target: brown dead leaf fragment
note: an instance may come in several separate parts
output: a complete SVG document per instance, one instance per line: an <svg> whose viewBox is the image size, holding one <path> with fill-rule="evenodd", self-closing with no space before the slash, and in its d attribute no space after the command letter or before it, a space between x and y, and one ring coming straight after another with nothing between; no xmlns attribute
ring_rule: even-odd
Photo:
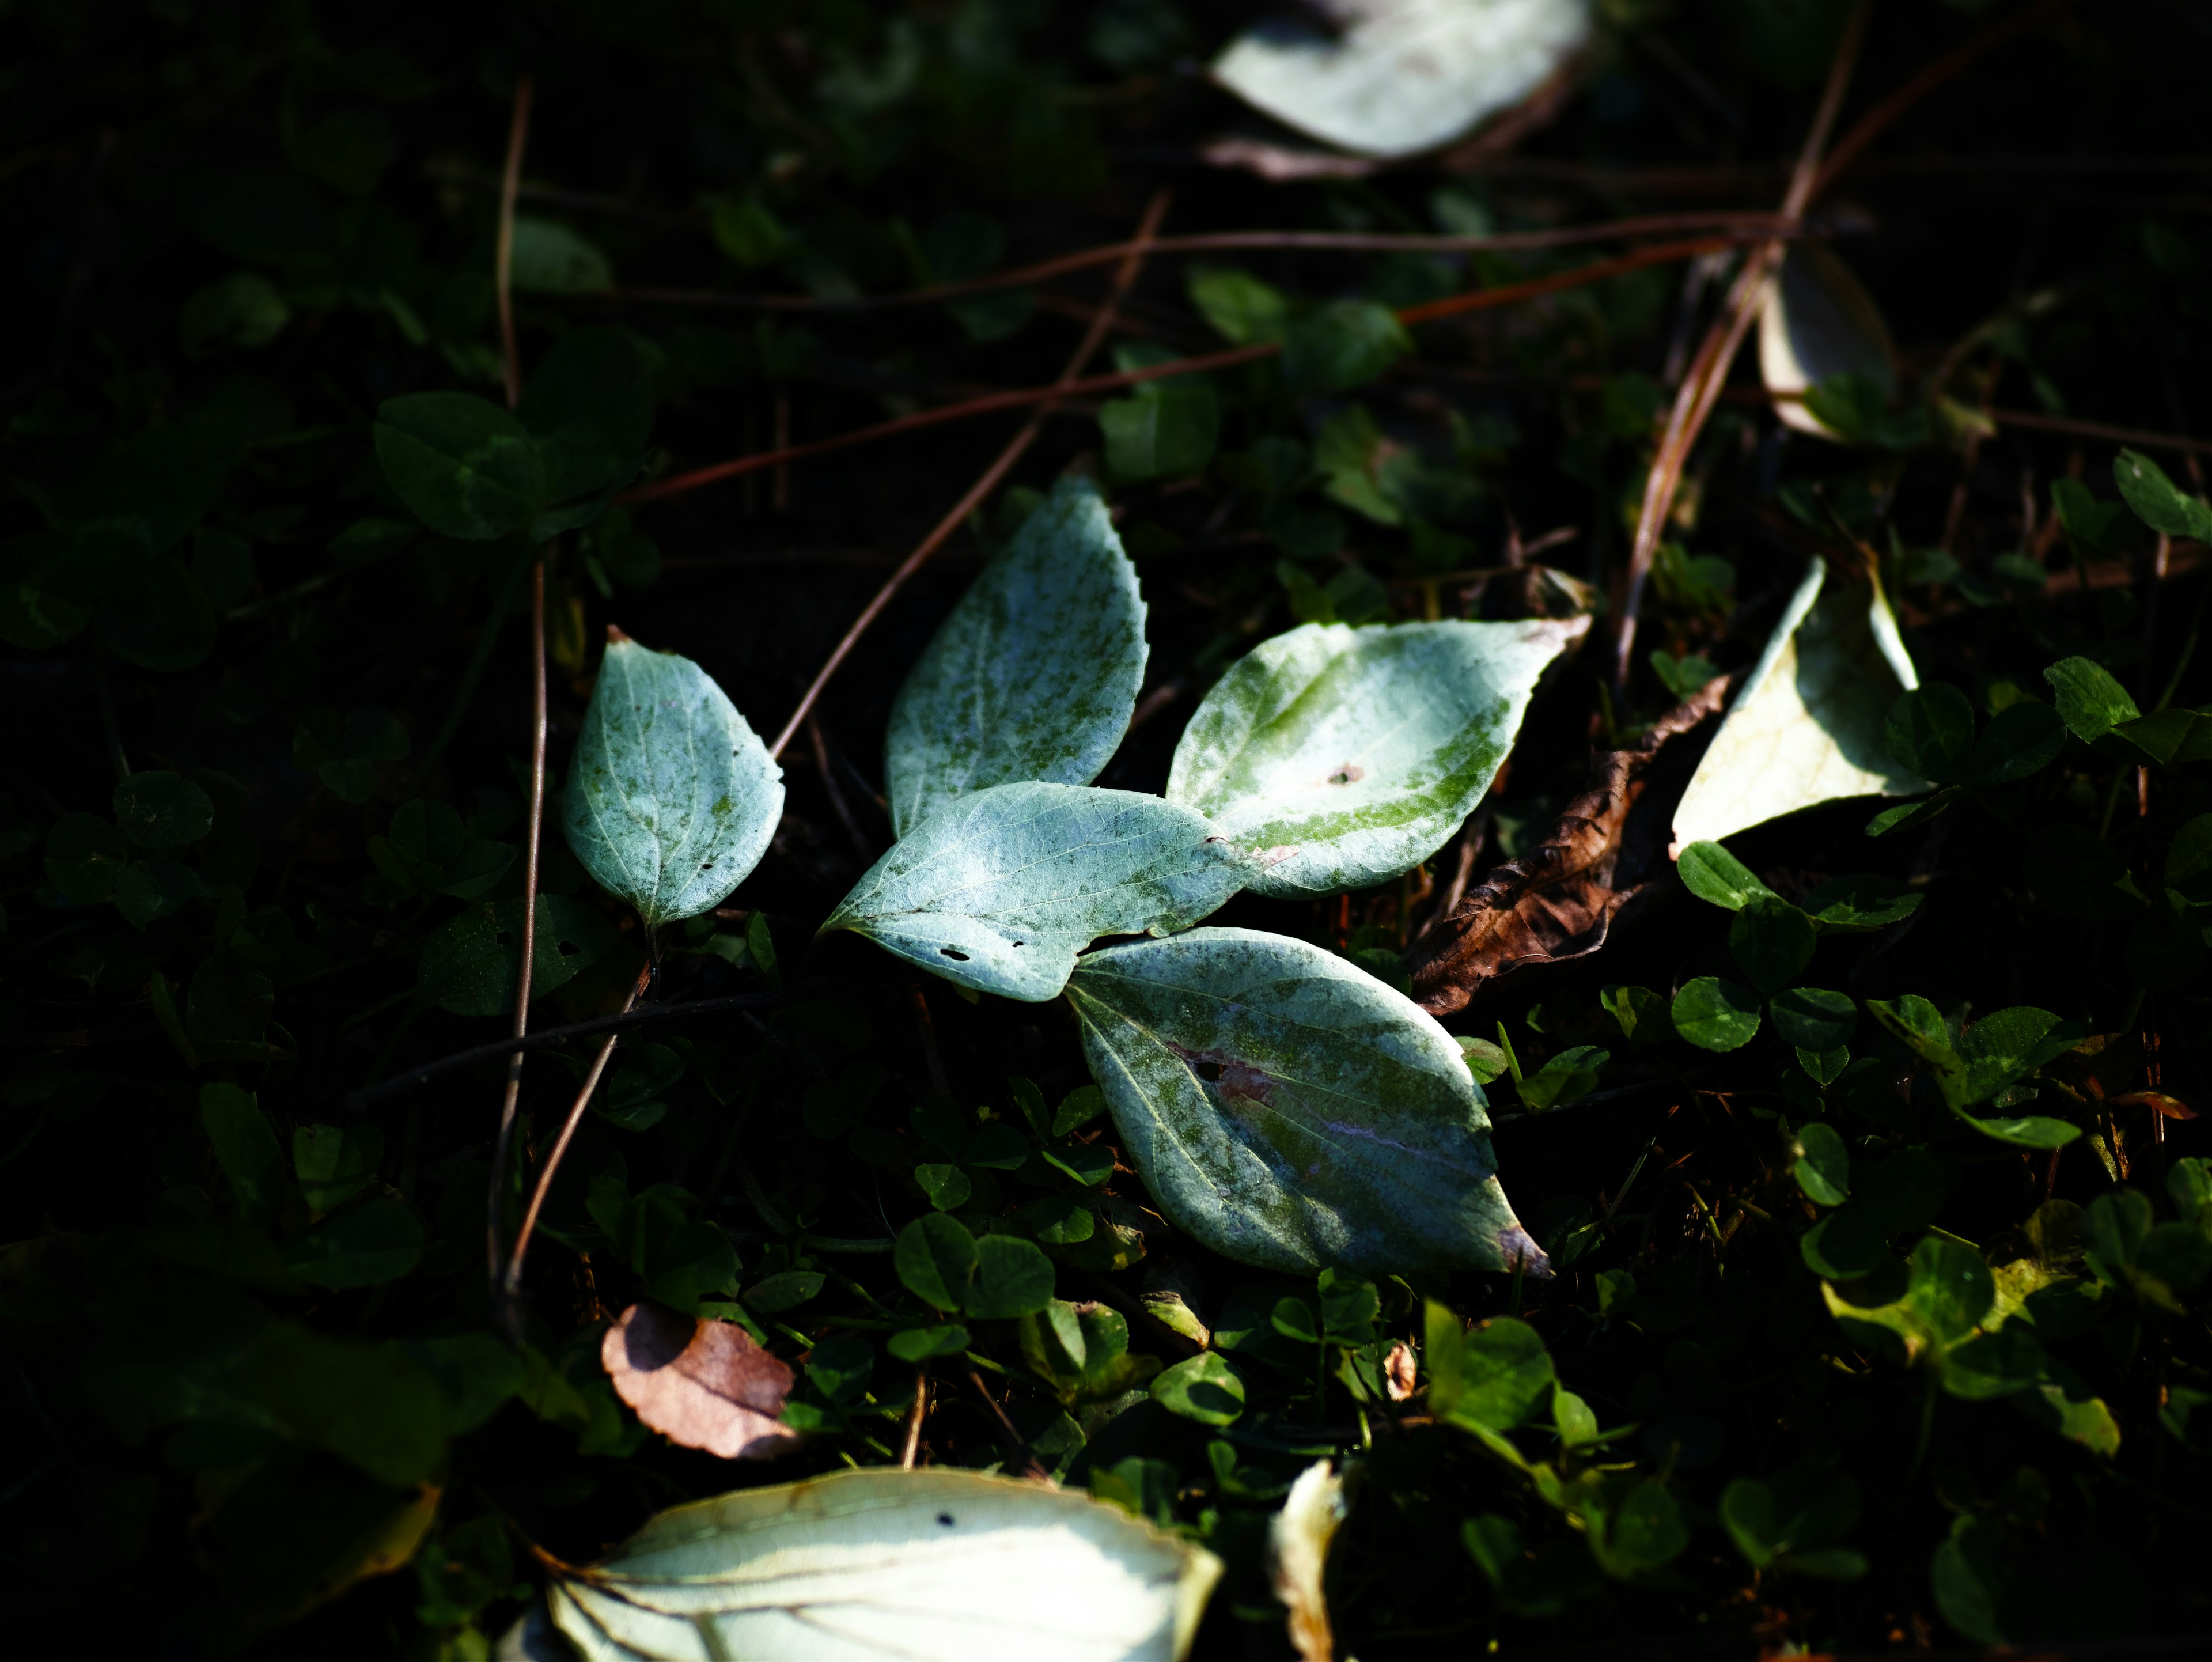
<svg viewBox="0 0 2212 1662"><path fill-rule="evenodd" d="M1677 740L1710 738L1703 730L1718 715L1729 687L1728 678L1718 678L1662 716L1632 747L1596 755L1585 791L1568 805L1536 849L1498 868L1447 916L1432 922L1406 955L1415 1000L1432 1015L1449 1015L1517 971L1586 957L1601 948L1624 910L1648 893L1669 869L1665 855L1672 801L1686 782L1701 744ZM1635 812L1646 797L1669 812Z"/></svg>
<svg viewBox="0 0 2212 1662"><path fill-rule="evenodd" d="M678 1444L729 1458L768 1459L797 1448L802 1438L778 1418L795 1381L793 1367L759 1346L742 1327L718 1320L698 1320L652 1304L638 1304L627 1310L604 1337L601 1361L617 1393L645 1425Z"/></svg>

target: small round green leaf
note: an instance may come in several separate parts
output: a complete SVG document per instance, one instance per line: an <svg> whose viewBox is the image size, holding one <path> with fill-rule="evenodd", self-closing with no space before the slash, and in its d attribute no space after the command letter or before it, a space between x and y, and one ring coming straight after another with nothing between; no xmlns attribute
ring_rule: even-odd
<svg viewBox="0 0 2212 1662"><path fill-rule="evenodd" d="M511 1014L520 972L522 904L519 896L499 901L474 903L433 932L424 945L418 976L418 991L452 1014L470 1017ZM537 900L532 989L533 1000L552 992L612 950L620 937L601 913L574 898L541 894Z"/></svg>
<svg viewBox="0 0 2212 1662"><path fill-rule="evenodd" d="M1789 989L1773 995L1770 1007L1777 1032L1790 1044L1801 1050L1826 1054L1844 1048L1856 1032L1857 1014L1856 1003L1845 994L1828 989L1800 987Z"/></svg>
<svg viewBox="0 0 2212 1662"><path fill-rule="evenodd" d="M1167 1369L1152 1380L1151 1397L1173 1414L1208 1426L1225 1426L1234 1422L1243 1413L1245 1399L1244 1384L1221 1355L1209 1350Z"/></svg>
<svg viewBox="0 0 2212 1662"><path fill-rule="evenodd" d="M137 848L162 849L185 846L202 839L213 826L213 805L201 787L173 772L156 770L135 773L117 784L112 799L117 821L127 841Z"/></svg>
<svg viewBox="0 0 2212 1662"><path fill-rule="evenodd" d="M1771 996L1790 982L1810 964L1817 939L1812 921L1802 910L1777 898L1759 895L1747 899L1731 923L1729 940L1735 959L1759 993Z"/></svg>
<svg viewBox="0 0 2212 1662"><path fill-rule="evenodd" d="M376 451L386 479L400 499L434 532L460 540L489 540L524 528L543 505L546 485L541 454L529 431L515 417L483 399L455 391L409 394L386 400L379 411L374 432Z"/></svg>
<svg viewBox="0 0 2212 1662"><path fill-rule="evenodd" d="M1718 842L1705 841L1690 843L1680 851L1675 868L1686 887L1700 898L1735 912L1756 898L1772 897L1772 891Z"/></svg>
<svg viewBox="0 0 2212 1662"><path fill-rule="evenodd" d="M914 1365L935 1356L957 1355L967 1348L971 1336L966 1328L955 1323L902 1330L890 1335L884 1347L896 1359Z"/></svg>
<svg viewBox="0 0 2212 1662"><path fill-rule="evenodd" d="M1804 1126L1799 1135L1799 1155L1793 1168L1797 1183L1807 1197L1820 1206L1841 1206L1850 1194L1850 1160L1847 1148L1840 1135L1826 1123L1815 1122Z"/></svg>
<svg viewBox="0 0 2212 1662"><path fill-rule="evenodd" d="M969 1317L979 1319L1012 1319L1043 1310L1052 1300L1055 1276L1052 1263L1034 1243L1013 1235L991 1234L976 1241L976 1263L973 1284L962 1307Z"/></svg>
<svg viewBox="0 0 2212 1662"><path fill-rule="evenodd" d="M44 868L49 882L62 898L74 904L89 904L110 899L130 857L123 834L109 821L89 813L70 813L57 820L49 832L44 855Z"/></svg>
<svg viewBox="0 0 2212 1662"><path fill-rule="evenodd" d="M1803 1262L1816 1274L1832 1281L1847 1281L1869 1274L1888 1258L1887 1239L1875 1215L1854 1204L1828 1215L1801 1238L1800 1249Z"/></svg>
<svg viewBox="0 0 2212 1662"><path fill-rule="evenodd" d="M1691 981L1677 994L1671 1008L1671 1019L1680 1037L1702 1049L1723 1052L1742 1048L1756 1035L1761 1018L1759 1000L1747 989L1724 979L1708 977Z"/></svg>
<svg viewBox="0 0 2212 1662"><path fill-rule="evenodd" d="M1947 683L1929 682L1896 698L1888 713L1885 731L1887 748L1897 761L1938 786L1960 782L1974 740L1973 708L1962 691Z"/></svg>
<svg viewBox="0 0 2212 1662"><path fill-rule="evenodd" d="M960 1312L978 1261L977 1241L957 1221L942 1213L933 1213L911 1221L897 1234L894 1248L894 1267L906 1289L935 1309Z"/></svg>
<svg viewBox="0 0 2212 1662"><path fill-rule="evenodd" d="M1971 1332L1990 1309L1996 1297L1993 1277L1979 1253L1965 1244L1933 1233L1923 1239L1911 1254L1906 1297L1942 1343L1953 1342Z"/></svg>
<svg viewBox="0 0 2212 1662"><path fill-rule="evenodd" d="M971 1180L957 1166L940 1163L927 1163L915 1166L914 1175L933 1207L941 1212L954 1211L966 1202L972 1191Z"/></svg>

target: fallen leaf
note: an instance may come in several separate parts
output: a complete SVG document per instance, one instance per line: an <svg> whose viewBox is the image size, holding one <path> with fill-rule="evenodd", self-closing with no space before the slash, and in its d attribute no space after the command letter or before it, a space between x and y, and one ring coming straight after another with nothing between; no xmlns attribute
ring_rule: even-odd
<svg viewBox="0 0 2212 1662"><path fill-rule="evenodd" d="M1890 756L1883 736L1887 713L1899 695L1917 686L1917 679L1880 585L1829 572L1825 560L1814 558L1680 798L1674 814L1675 848L1723 840L1740 831L1833 801L1861 796L1912 796L1929 788Z"/></svg>
<svg viewBox="0 0 2212 1662"><path fill-rule="evenodd" d="M1697 733L1717 714L1729 684L1720 677L1664 715L1632 747L1598 754L1586 790L1568 805L1538 848L1498 868L1448 916L1431 923L1407 955L1416 1001L1434 1015L1461 1010L1479 993L1519 970L1585 957L1602 947L1625 908L1645 893L1666 867L1667 815L1632 813L1656 782L1687 770L1687 746L1674 742ZM1654 772L1663 757L1673 766Z"/></svg>
<svg viewBox="0 0 2212 1662"><path fill-rule="evenodd" d="M1333 1662L1335 1653L1323 1580L1329 1546L1345 1515L1342 1480L1324 1459L1308 1468L1294 1482L1280 1512L1272 1522L1270 1538L1273 1591L1286 1608L1285 1632L1302 1662Z"/></svg>
<svg viewBox="0 0 2212 1662"><path fill-rule="evenodd" d="M590 1662L692 1662L726 1656L756 1662L1180 1662L1188 1653L1222 1565L1212 1554L1123 1510L1078 1492L969 1470L869 1469L723 1495L660 1513L599 1564L555 1575L547 1593L555 1622Z"/></svg>
<svg viewBox="0 0 2212 1662"><path fill-rule="evenodd" d="M1391 1401L1400 1402L1409 1400L1418 1386L1417 1361L1412 1348L1404 1340L1396 1342L1385 1358L1383 1371L1385 1389Z"/></svg>
<svg viewBox="0 0 2212 1662"><path fill-rule="evenodd" d="M791 1451L803 1440L778 1417L795 1381L793 1367L759 1346L742 1327L718 1320L698 1320L648 1303L631 1306L605 1336L600 1358L617 1392L646 1426L683 1446L698 1448L725 1458L767 1459Z"/></svg>
<svg viewBox="0 0 2212 1662"><path fill-rule="evenodd" d="M1298 131L1358 154L1386 159L1410 155L1449 143L1541 88L1588 40L1593 21L1586 0L1333 0L1321 8L1342 31L1334 36L1305 26L1268 21L1241 34L1211 67L1214 81L1257 109Z"/></svg>
<svg viewBox="0 0 2212 1662"><path fill-rule="evenodd" d="M1881 314L1849 266L1826 247L1808 244L1791 248L1763 299L1759 320L1759 363L1765 390L1777 396L1776 416L1784 425L1825 439L1840 435L1799 400L1833 374L1856 374L1888 396L1895 392L1894 348Z"/></svg>

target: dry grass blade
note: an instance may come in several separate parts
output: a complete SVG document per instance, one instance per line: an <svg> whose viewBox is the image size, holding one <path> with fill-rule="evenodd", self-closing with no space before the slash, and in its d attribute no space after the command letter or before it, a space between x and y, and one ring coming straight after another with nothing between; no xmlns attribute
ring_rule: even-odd
<svg viewBox="0 0 2212 1662"><path fill-rule="evenodd" d="M535 953L537 899L546 778L549 705L544 563L542 557L532 563L532 772L526 836L519 965L512 1037L518 1041L526 1035ZM503 183L495 251L495 295L501 332L506 398L510 410L520 403L521 387L520 356L513 320L511 283L516 199L532 106L533 82L526 74L516 85ZM486 1219L487 1277L495 1301L500 1283L500 1223L520 1091L524 1052L510 1055L491 1169Z"/></svg>
<svg viewBox="0 0 2212 1662"><path fill-rule="evenodd" d="M682 1446L699 1449L726 1459L764 1460L793 1451L804 1442L801 1434L782 1423L779 1415L796 1379L793 1367L758 1345L743 1328L725 1321L696 1319L649 1303L631 1306L606 1332L600 1359L617 1393L646 1426Z"/></svg>
<svg viewBox="0 0 2212 1662"><path fill-rule="evenodd" d="M1517 971L1587 957L1604 946L1624 910L1644 894L1664 868L1673 803L1694 766L1698 744L1685 742L1719 715L1729 684L1723 677L1665 715L1632 747L1599 754L1584 792L1567 806L1536 849L1496 868L1450 912L1432 923L1407 954L1415 999L1433 1014L1449 1015Z"/></svg>

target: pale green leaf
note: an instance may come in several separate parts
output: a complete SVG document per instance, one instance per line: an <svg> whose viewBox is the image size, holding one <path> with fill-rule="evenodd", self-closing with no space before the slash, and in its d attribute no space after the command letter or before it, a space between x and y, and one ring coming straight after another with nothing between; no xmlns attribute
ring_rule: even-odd
<svg viewBox="0 0 2212 1662"><path fill-rule="evenodd" d="M726 1657L762 1662L1032 1662L1042 1655L1073 1662L1176 1662L1186 1654L1222 1566L1210 1553L1082 1493L967 1470L843 1470L794 1484L748 1489L663 1512L599 1565L554 1577L548 1592L554 1620L590 1662L690 1662Z"/></svg>
<svg viewBox="0 0 2212 1662"><path fill-rule="evenodd" d="M1340 34L1274 21L1241 34L1211 67L1216 82L1264 113L1315 137L1355 152L1385 159L1409 155L1442 145L1526 98L1561 68L1589 37L1593 21L1587 0L1373 0L1342 13L1348 23Z"/></svg>
<svg viewBox="0 0 2212 1662"><path fill-rule="evenodd" d="M1542 670L1587 628L1587 618L1504 623L1433 622L1390 627L1307 624L1267 641L1231 667L1196 710L1176 749L1166 795L1200 811L1262 866L1249 886L1279 898L1326 895L1392 879L1432 854L1448 840L1485 793L1511 745Z"/></svg>
<svg viewBox="0 0 2212 1662"><path fill-rule="evenodd" d="M1848 582L1824 583L1825 566L1814 561L1687 787L1674 818L1676 846L1723 839L1748 827L1834 800L1869 795L1909 795L1929 788L1890 757L1883 738L1888 711L1901 692L1917 684L1881 591Z"/></svg>
<svg viewBox="0 0 2212 1662"><path fill-rule="evenodd" d="M1497 1181L1485 1102L1452 1038L1410 1001L1334 954L1304 942L1248 930L1210 928L1088 954L1067 983L1091 1068L1104 1091L1126 1151L1168 1218L1202 1244L1238 1262L1294 1272L1333 1264L1370 1269L1522 1267L1547 1274L1545 1257L1519 1224Z"/></svg>
<svg viewBox="0 0 2212 1662"><path fill-rule="evenodd" d="M1060 993L1081 948L1103 935L1181 928L1212 912L1243 886L1251 868L1202 814L1146 794L1072 785L1035 782L996 785L962 798L930 817L877 861L822 928L852 929L900 957L963 986L1025 1001L1043 1001Z"/></svg>
<svg viewBox="0 0 2212 1662"><path fill-rule="evenodd" d="M706 912L728 895L760 861L781 816L784 795L781 771L755 733L714 680L687 658L648 649L624 638L611 642L604 656L564 793L564 828L572 849L601 886L636 908L649 928Z"/></svg>
<svg viewBox="0 0 2212 1662"><path fill-rule="evenodd" d="M885 782L896 828L902 837L948 801L992 785L1032 781L1087 785L1105 765L1127 730L1146 665L1145 611L1134 575L1094 484L1065 478L974 584L939 631L901 690L891 712L886 745Z"/></svg>

